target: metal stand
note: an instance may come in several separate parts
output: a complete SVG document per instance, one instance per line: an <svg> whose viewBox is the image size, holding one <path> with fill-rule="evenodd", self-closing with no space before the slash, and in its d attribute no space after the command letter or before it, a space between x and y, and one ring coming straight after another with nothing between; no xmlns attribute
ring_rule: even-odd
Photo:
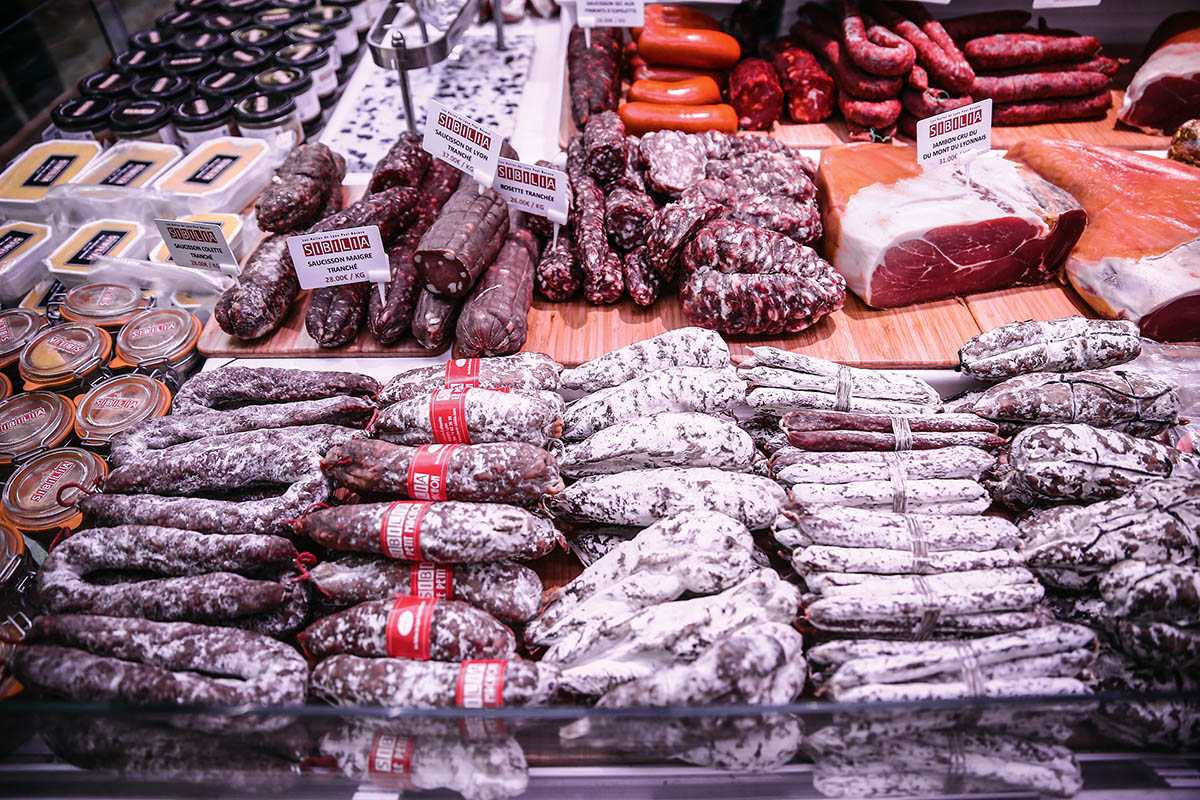
<svg viewBox="0 0 1200 800"><path fill-rule="evenodd" d="M410 70L431 66L445 59L459 42L464 32L478 15L482 0L469 0L439 39L430 42L428 26L416 11L418 25L424 42L420 47L408 47L396 19L407 3L392 0L368 32L367 41L375 64L386 69L395 69L399 75L402 97L408 130L417 134L411 89L408 74ZM502 13L497 0L492 0L498 50L505 50Z"/></svg>

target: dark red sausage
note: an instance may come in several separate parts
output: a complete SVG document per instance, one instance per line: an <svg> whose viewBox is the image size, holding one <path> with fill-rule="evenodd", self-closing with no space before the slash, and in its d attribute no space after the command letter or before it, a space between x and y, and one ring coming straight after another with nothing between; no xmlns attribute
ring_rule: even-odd
<svg viewBox="0 0 1200 800"><path fill-rule="evenodd" d="M1111 107L1112 101L1111 92L1106 89L1091 96L1074 98L1041 100L995 105L993 111L993 123L1000 125L1018 125L1063 120L1081 119L1103 115Z"/></svg>
<svg viewBox="0 0 1200 800"><path fill-rule="evenodd" d="M1030 12L1022 10L1002 10L970 14L942 21L942 25L951 38L957 41L964 41L993 34L1020 31L1032 17Z"/></svg>
<svg viewBox="0 0 1200 800"><path fill-rule="evenodd" d="M737 113L739 126L745 130L769 130L776 120L782 115L784 95L778 76L771 63L759 58L747 58L738 63L731 73L729 80L729 93L730 103Z"/></svg>
<svg viewBox="0 0 1200 800"><path fill-rule="evenodd" d="M837 7L842 19L842 37L847 53L856 64L865 71L874 75L891 76L905 75L916 61L916 52L912 45L903 38L880 26L872 26L874 37L869 36L867 25L855 4L850 0L839 0Z"/></svg>
<svg viewBox="0 0 1200 800"><path fill-rule="evenodd" d="M836 103L836 85L811 52L800 47L792 47L781 52L775 56L774 65L786 94L786 102L789 115L794 122L801 123L821 122L832 114Z"/></svg>
<svg viewBox="0 0 1200 800"><path fill-rule="evenodd" d="M790 33L823 58L837 81L839 89L860 99L881 101L896 97L904 83L903 76L887 77L871 76L859 69L845 53L844 48L836 41L812 26L802 23L795 23Z"/></svg>
<svg viewBox="0 0 1200 800"><path fill-rule="evenodd" d="M1130 63L1128 58L1113 59L1099 54L1091 58L1080 61L1072 61L1022 66L1005 69L980 71L976 74L997 77L1035 73L1070 72L1096 72L1106 75L1110 78L1114 77L1122 65Z"/></svg>
<svg viewBox="0 0 1200 800"><path fill-rule="evenodd" d="M838 97L838 105L847 121L866 127L878 129L888 127L897 121L902 109L902 104L897 98L877 102L860 100L843 93Z"/></svg>
<svg viewBox="0 0 1200 800"><path fill-rule="evenodd" d="M963 92L969 89L974 79L974 73L971 65L938 22L931 17L921 6L906 4L905 9L913 19L907 17L875 0L869 0L868 8L881 22L910 42L916 50L919 61L939 85L950 91Z"/></svg>
<svg viewBox="0 0 1200 800"><path fill-rule="evenodd" d="M1110 78L1100 72L1051 72L999 77L977 76L970 93L975 100L990 98L996 103L1009 103L1028 100L1054 98L1088 96L1109 88Z"/></svg>
<svg viewBox="0 0 1200 800"><path fill-rule="evenodd" d="M1082 60L1090 58L1100 49L1099 39L1090 36L1068 37L1028 33L1011 33L985 36L967 42L965 49L967 58L973 66L982 69L1002 69L1026 65Z"/></svg>
<svg viewBox="0 0 1200 800"><path fill-rule="evenodd" d="M907 88L901 92L900 99L905 112L917 119L921 119L939 114L969 105L972 101L972 97L968 95L951 96L946 93L935 89L919 90Z"/></svg>

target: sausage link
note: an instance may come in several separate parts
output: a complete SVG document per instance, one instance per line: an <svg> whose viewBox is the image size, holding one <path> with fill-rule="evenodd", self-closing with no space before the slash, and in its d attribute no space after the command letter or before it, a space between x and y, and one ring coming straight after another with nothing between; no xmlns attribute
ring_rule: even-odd
<svg viewBox="0 0 1200 800"><path fill-rule="evenodd" d="M695 28L660 26L648 26L638 38L638 52L648 63L722 70L731 68L741 59L741 49L736 39L726 33Z"/></svg>
<svg viewBox="0 0 1200 800"><path fill-rule="evenodd" d="M875 75L890 76L904 75L911 69L916 60L916 52L912 45L902 37L881 26L872 26L870 33L859 10L851 0L839 0L837 7L842 19L842 38L847 52L857 65L867 72Z"/></svg>
<svg viewBox="0 0 1200 800"><path fill-rule="evenodd" d="M999 125L1018 125L1050 121L1080 119L1102 116L1112 105L1112 94L1107 88L1097 93L1086 97L1040 100L996 105L993 110L993 122Z"/></svg>
<svg viewBox="0 0 1200 800"><path fill-rule="evenodd" d="M675 130L690 133L700 133L712 130L734 133L738 130L738 116L733 107L727 104L703 105L674 105L638 102L629 102L620 107L619 112L626 129L630 134L640 136L654 131Z"/></svg>
<svg viewBox="0 0 1200 800"><path fill-rule="evenodd" d="M919 60L938 84L951 91L963 92L969 89L974 79L974 73L971 65L939 23L918 4L904 4L907 17L876 0L868 0L868 7L881 22L910 42L915 49Z"/></svg>
<svg viewBox="0 0 1200 800"><path fill-rule="evenodd" d="M858 68L845 52L844 47L835 40L813 26L798 21L791 28L791 34L800 40L808 47L823 57L829 68L829 72L836 78L840 89L862 99L880 101L896 97L904 83L903 76L885 77L872 76Z"/></svg>

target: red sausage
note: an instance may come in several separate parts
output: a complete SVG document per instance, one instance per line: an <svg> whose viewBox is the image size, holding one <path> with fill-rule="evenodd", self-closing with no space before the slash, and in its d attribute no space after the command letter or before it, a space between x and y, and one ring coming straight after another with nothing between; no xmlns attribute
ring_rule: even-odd
<svg viewBox="0 0 1200 800"><path fill-rule="evenodd" d="M1100 72L1079 72L1059 72L1037 73L999 77L977 76L970 93L975 100L990 98L996 103L1009 103L1028 100L1069 97L1090 96L1109 87L1110 78Z"/></svg>
<svg viewBox="0 0 1200 800"><path fill-rule="evenodd" d="M914 65L906 80L906 86L923 91L930 88L928 74L926 70L919 65Z"/></svg>
<svg viewBox="0 0 1200 800"><path fill-rule="evenodd" d="M942 21L942 25L951 38L957 41L963 41L997 33L1015 32L1021 30L1032 16L1030 12L1022 10L1003 10L970 14Z"/></svg>
<svg viewBox="0 0 1200 800"><path fill-rule="evenodd" d="M869 8L879 20L911 43L916 50L919 62L926 68L932 79L949 91L963 92L969 89L974 79L974 73L972 67L942 27L921 6L909 5L904 6L917 21L907 18L876 0L869 0Z"/></svg>
<svg viewBox="0 0 1200 800"><path fill-rule="evenodd" d="M645 64L634 67L633 80L681 81L688 80L698 77L708 77L712 79L719 85L724 85L726 78L726 73L718 71L693 68L650 64Z"/></svg>
<svg viewBox="0 0 1200 800"><path fill-rule="evenodd" d="M738 63L731 73L729 80L729 99L738 116L739 126L745 130L769 130L782 114L784 95L777 73L771 63L759 58L747 58Z"/></svg>
<svg viewBox="0 0 1200 800"><path fill-rule="evenodd" d="M977 73L988 76L997 77L1038 73L1069 72L1095 72L1114 77L1121 66L1129 63L1129 59L1112 59L1099 54L1089 59L1081 61L1072 61L1023 66L999 70L990 70Z"/></svg>
<svg viewBox="0 0 1200 800"><path fill-rule="evenodd" d="M1090 36L1068 37L1026 33L1011 33L990 35L969 41L965 46L966 55L971 64L981 69L1001 69L1019 66L1090 59L1101 48L1098 39Z"/></svg>
<svg viewBox="0 0 1200 800"><path fill-rule="evenodd" d="M673 27L684 27L720 31L721 27L718 21L704 12L685 6L669 4L649 4L644 7L645 22L647 26L657 24ZM642 33L645 27L636 27L630 29L632 39L636 40Z"/></svg>
<svg viewBox="0 0 1200 800"><path fill-rule="evenodd" d="M736 133L738 125L738 117L732 106L725 104L694 106L631 102L623 105L617 110L629 135L640 136L656 130L675 130L691 133L699 133L711 130Z"/></svg>
<svg viewBox="0 0 1200 800"><path fill-rule="evenodd" d="M902 103L896 98L879 102L860 100L843 93L838 97L838 105L847 121L866 127L878 129L885 128L896 122L902 110Z"/></svg>
<svg viewBox="0 0 1200 800"><path fill-rule="evenodd" d="M905 88L901 93L900 98L904 111L917 119L921 119L939 114L969 105L973 100L970 95L950 96L939 90L934 89L920 90Z"/></svg>
<svg viewBox="0 0 1200 800"><path fill-rule="evenodd" d="M874 75L891 76L903 75L911 69L916 59L916 52L912 45L901 37L880 26L872 26L870 34L860 12L851 0L839 0L838 8L842 18L842 40L851 59L863 70Z"/></svg>
<svg viewBox="0 0 1200 800"><path fill-rule="evenodd" d="M799 47L793 47L780 52L774 59L774 65L786 95L788 114L794 122L801 123L821 122L832 114L836 101L836 85L811 52Z"/></svg>
<svg viewBox="0 0 1200 800"><path fill-rule="evenodd" d="M681 81L660 81L645 79L633 82L628 93L628 100L641 102L664 103L678 103L688 105L707 105L721 102L721 89L713 79L706 76L701 76Z"/></svg>
<svg viewBox="0 0 1200 800"><path fill-rule="evenodd" d="M732 68L741 57L741 49L736 39L724 32L690 28L672 27L652 25L644 29L638 40L638 53L649 63L722 70Z"/></svg>
<svg viewBox="0 0 1200 800"><path fill-rule="evenodd" d="M865 100L881 101L896 97L904 83L903 76L887 77L871 76L860 70L846 54L843 47L836 41L810 25L799 22L792 26L791 33L813 51L823 56L842 91Z"/></svg>
<svg viewBox="0 0 1200 800"><path fill-rule="evenodd" d="M993 109L993 123L1001 125L1019 125L1040 122L1080 119L1103 115L1111 106L1112 102L1111 92L1106 89L1091 96L1074 98L1041 100L995 105Z"/></svg>

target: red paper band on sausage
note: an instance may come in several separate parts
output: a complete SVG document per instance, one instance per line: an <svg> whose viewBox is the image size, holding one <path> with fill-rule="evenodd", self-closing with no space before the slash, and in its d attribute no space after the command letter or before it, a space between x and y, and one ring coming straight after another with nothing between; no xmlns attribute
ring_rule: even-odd
<svg viewBox="0 0 1200 800"><path fill-rule="evenodd" d="M412 565L410 571L410 594L417 597L445 599L452 599L453 591L453 567L448 565L439 565L428 562L419 562Z"/></svg>
<svg viewBox="0 0 1200 800"><path fill-rule="evenodd" d="M407 596L397 596L388 617L386 632L386 653L388 657L421 660L429 660L430 655L431 623L433 610L438 600L434 598L422 598Z"/></svg>
<svg viewBox="0 0 1200 800"><path fill-rule="evenodd" d="M465 416L465 404L466 392L472 387L460 384L452 387L437 390L430 397L430 416L432 435L437 444L469 444L471 440Z"/></svg>
<svg viewBox="0 0 1200 800"><path fill-rule="evenodd" d="M414 788L411 778L412 755L416 741L411 737L377 733L373 739L370 751L368 767L368 779L375 785L403 790L410 790Z"/></svg>
<svg viewBox="0 0 1200 800"><path fill-rule="evenodd" d="M473 387L479 387L480 358L461 358L449 360L446 365L445 386L450 387L458 385Z"/></svg>
<svg viewBox="0 0 1200 800"><path fill-rule="evenodd" d="M410 498L418 500L441 501L446 500L446 479L450 458L458 444L434 444L419 446L409 466L407 477L407 492Z"/></svg>
<svg viewBox="0 0 1200 800"><path fill-rule="evenodd" d="M456 705L461 708L497 708L503 705L502 693L504 677L507 664L507 660L471 660L462 663L458 677L456 691Z"/></svg>
<svg viewBox="0 0 1200 800"><path fill-rule="evenodd" d="M385 511L381 526L381 542L384 554L393 559L411 561L420 561L422 557L420 550L420 528L423 518L431 503L427 501L396 501Z"/></svg>

